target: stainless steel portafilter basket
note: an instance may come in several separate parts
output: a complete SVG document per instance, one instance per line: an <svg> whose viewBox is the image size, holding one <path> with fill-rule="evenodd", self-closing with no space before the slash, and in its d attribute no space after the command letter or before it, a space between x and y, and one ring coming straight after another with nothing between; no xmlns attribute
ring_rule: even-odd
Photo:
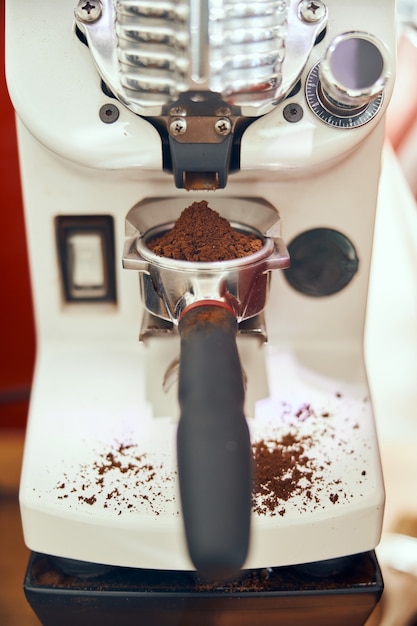
<svg viewBox="0 0 417 626"><path fill-rule="evenodd" d="M177 261L156 255L146 246L150 239L170 229L184 207L184 198L167 198L145 201L135 206L127 215L127 235L123 259L123 267L139 271L142 296L146 307L151 313L174 322L178 327L180 342L179 386L178 393L180 412L177 441L178 470L185 531L190 557L200 574L212 579L224 579L234 576L244 563L249 545L252 490L252 454L248 428L243 411L244 387L236 340L238 322L260 313L266 305L271 270L288 267L290 257L279 235L279 214L270 204L258 199L222 198L211 206L228 220L234 228L247 233L254 233L263 240L263 247L256 253L230 261L206 262Z"/></svg>
<svg viewBox="0 0 417 626"><path fill-rule="evenodd" d="M264 200L255 198L220 198L209 205L232 224L234 228L242 232L254 234L263 240L264 246L257 252L245 257L227 261L209 262L193 262L171 259L155 255L146 244L155 237L171 229L185 206L184 198L145 199L131 209L126 218L126 240L123 258L123 268L140 271L140 282L142 297L147 310L157 316L177 324L184 310L193 303L211 300L226 304L232 309L238 321L255 316L265 308L267 300L270 274L270 270L288 267L289 263L288 253L280 235L280 217L275 208Z"/></svg>

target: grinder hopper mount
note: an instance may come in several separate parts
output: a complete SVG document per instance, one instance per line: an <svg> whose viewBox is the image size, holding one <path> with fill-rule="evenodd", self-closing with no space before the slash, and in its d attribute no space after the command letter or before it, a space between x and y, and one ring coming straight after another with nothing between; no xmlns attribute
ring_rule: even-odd
<svg viewBox="0 0 417 626"><path fill-rule="evenodd" d="M6 4L7 81L16 112L37 337L37 357L21 480L20 499L25 542L33 552L24 583L27 598L44 625L89 623L96 618L103 624L273 624L363 624L382 592L382 580L373 551L380 539L384 504L384 489L374 420L363 356L363 336L386 109L393 85L395 38L394 1L282 0L260 2L101 0L26 3L10 0ZM254 235L263 242L260 250L240 259L207 262L172 259L156 255L148 245L153 236L170 230L185 207L204 200L239 232Z"/></svg>

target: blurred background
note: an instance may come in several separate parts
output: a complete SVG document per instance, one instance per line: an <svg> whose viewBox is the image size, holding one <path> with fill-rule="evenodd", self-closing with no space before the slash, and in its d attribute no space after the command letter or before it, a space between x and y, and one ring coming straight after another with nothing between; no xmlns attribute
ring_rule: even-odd
<svg viewBox="0 0 417 626"><path fill-rule="evenodd" d="M20 187L18 159L15 132L14 113L8 96L5 79L4 60L4 1L1 0L0 49L1 59L0 98L1 105L0 124L0 175L2 195L0 214L0 292L1 296L0 319L0 428L24 428L26 419L35 350L35 341L24 226L22 200Z"/></svg>

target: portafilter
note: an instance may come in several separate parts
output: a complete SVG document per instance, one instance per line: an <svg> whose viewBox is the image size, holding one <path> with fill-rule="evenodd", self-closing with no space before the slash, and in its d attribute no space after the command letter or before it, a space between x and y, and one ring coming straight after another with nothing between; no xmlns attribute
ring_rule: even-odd
<svg viewBox="0 0 417 626"><path fill-rule="evenodd" d="M262 312L267 302L271 270L289 267L289 255L280 235L280 218L275 208L264 200L245 198L219 198L212 207L238 231L258 236L264 242L261 250L244 257L225 261L193 262L157 256L148 246L150 240L170 230L184 205L184 198L146 199L133 207L126 217L126 238L122 267L139 271L141 293L146 309L154 315L173 322L178 328L180 339L180 352L178 394L180 413L177 435L177 457L182 510L187 544L191 560L200 574L212 579L225 579L234 576L244 563L249 545L252 490L252 457L249 431L244 412L244 383L236 342L238 323Z"/></svg>

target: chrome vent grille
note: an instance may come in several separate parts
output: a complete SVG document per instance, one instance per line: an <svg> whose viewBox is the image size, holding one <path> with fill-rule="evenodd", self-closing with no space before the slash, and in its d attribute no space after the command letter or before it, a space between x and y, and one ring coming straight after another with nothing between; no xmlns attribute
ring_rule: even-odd
<svg viewBox="0 0 417 626"><path fill-rule="evenodd" d="M230 0L222 3L221 10L212 10L209 22L210 62L210 89L222 93L225 99L241 104L258 100L264 94L266 98L271 98L271 91L275 94L280 85L282 78L281 68L285 55L285 39L287 30L288 2L282 0L242 2Z"/></svg>
<svg viewBox="0 0 417 626"><path fill-rule="evenodd" d="M126 100L137 102L141 107L164 105L176 99L180 93L189 89L188 72L189 65L188 58L189 35L188 30L188 3L151 0L115 0L115 26L120 76L120 82L125 91Z"/></svg>
<svg viewBox="0 0 417 626"><path fill-rule="evenodd" d="M295 83L304 67L318 34L326 24L327 15L315 19L305 18L300 12L300 0L99 0L99 16L92 19L76 10L77 25L85 35L90 49L102 78L118 99L135 112L145 116L164 115L167 109L185 93L198 93L198 98L204 98L204 91L216 94L225 102L240 108L240 115L257 116L270 111Z"/></svg>
<svg viewBox="0 0 417 626"><path fill-rule="evenodd" d="M285 38L287 25L288 3L284 0L259 0L255 1L233 0L202 2L188 2L160 0L115 0L115 25L121 84L129 101L135 101L141 106L165 105L177 99L181 93L191 90L202 89L220 93L227 102L239 105L271 97L271 92L275 93L281 82L281 67L285 54Z"/></svg>

